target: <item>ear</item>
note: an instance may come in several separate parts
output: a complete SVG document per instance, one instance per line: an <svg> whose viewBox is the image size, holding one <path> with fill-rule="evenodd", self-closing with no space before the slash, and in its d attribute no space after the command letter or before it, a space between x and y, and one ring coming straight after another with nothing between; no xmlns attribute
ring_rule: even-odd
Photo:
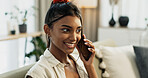
<svg viewBox="0 0 148 78"><path fill-rule="evenodd" d="M44 26L44 30L47 35L50 35L50 29L46 23Z"/></svg>

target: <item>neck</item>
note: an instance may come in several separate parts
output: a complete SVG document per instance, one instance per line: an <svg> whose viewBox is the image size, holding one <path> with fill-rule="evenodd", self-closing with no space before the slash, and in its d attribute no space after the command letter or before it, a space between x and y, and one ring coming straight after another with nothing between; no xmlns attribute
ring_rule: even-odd
<svg viewBox="0 0 148 78"><path fill-rule="evenodd" d="M49 49L49 50L57 60L59 60L61 63L68 64L70 60L69 61L68 54L65 53L54 45L54 44L51 43Z"/></svg>

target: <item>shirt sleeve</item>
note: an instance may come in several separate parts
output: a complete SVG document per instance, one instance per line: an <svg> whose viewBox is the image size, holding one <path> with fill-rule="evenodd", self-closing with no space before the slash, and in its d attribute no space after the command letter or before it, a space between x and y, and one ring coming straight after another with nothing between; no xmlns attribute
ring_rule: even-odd
<svg viewBox="0 0 148 78"><path fill-rule="evenodd" d="M42 67L38 65L37 65L33 67L29 70L25 76L25 78L27 78L27 75L31 76L33 78L48 78L49 77L50 78L51 77L51 73L49 71L47 75L46 68Z"/></svg>

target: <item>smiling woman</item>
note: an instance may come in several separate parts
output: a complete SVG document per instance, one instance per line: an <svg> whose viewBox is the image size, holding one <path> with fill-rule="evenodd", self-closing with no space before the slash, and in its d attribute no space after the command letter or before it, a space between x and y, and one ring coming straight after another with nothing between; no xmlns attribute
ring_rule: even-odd
<svg viewBox="0 0 148 78"><path fill-rule="evenodd" d="M76 46L76 45L81 38L81 29L79 28L83 27L81 25L80 19L78 17L74 16L67 16L63 18L55 23L53 29L49 29L49 32L48 31L44 31L48 33L49 33L50 37L51 41L54 43L56 44L54 45L50 45L50 47L52 47L56 46L62 50L62 52L66 52L68 54L72 53L74 49ZM51 49L54 50L59 50L57 49Z"/></svg>
<svg viewBox="0 0 148 78"><path fill-rule="evenodd" d="M44 29L45 34L46 32L47 40L47 44L48 44L47 48L42 56L41 56L39 61L30 69L26 75L26 78L69 78L97 78L97 75L94 68L93 61L95 54L95 49L91 41L87 39L83 39L80 37L82 36L85 38L87 38L83 35L82 34L82 18L79 9L73 3L68 1L69 0L53 0L53 1L46 15ZM80 48L77 45L80 40L83 40L85 44L83 45L88 46L90 47L84 49L87 49L92 53L89 59L87 60L86 61L79 50L84 48ZM72 54L75 48L77 48L78 52L79 52L80 58L77 58Z"/></svg>

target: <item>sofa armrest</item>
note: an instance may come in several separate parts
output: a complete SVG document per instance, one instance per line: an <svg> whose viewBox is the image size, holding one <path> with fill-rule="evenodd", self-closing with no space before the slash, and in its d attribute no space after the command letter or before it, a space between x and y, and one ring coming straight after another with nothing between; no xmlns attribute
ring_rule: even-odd
<svg viewBox="0 0 148 78"><path fill-rule="evenodd" d="M24 78L26 73L27 73L27 71L35 64L30 64L32 65L28 65L14 70L1 74L0 73L0 78Z"/></svg>

